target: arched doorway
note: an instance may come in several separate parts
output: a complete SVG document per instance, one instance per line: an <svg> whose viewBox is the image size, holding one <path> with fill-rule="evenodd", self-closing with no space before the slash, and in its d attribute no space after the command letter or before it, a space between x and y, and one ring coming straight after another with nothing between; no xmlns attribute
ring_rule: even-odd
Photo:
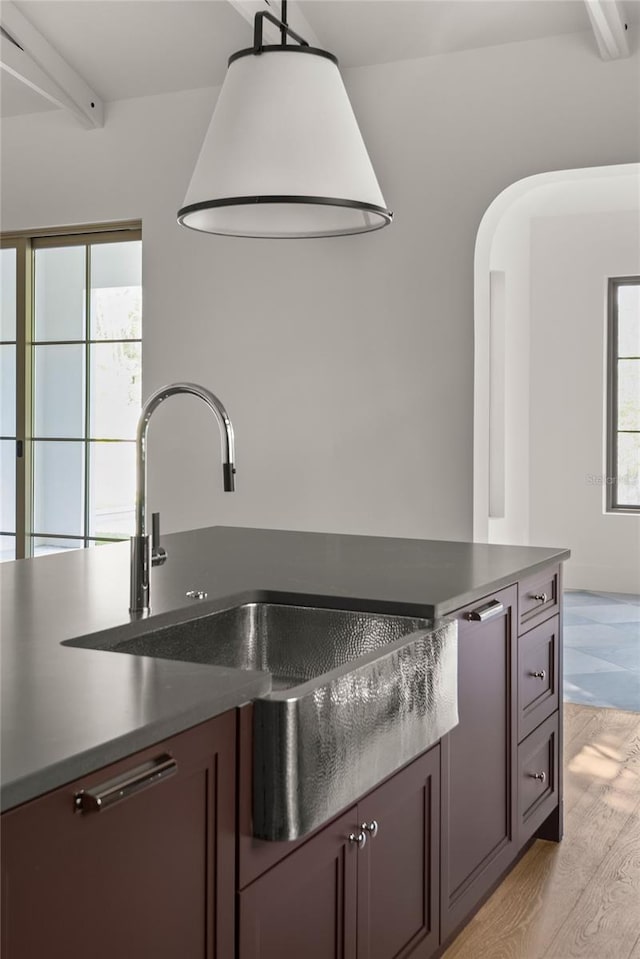
<svg viewBox="0 0 640 959"><path fill-rule="evenodd" d="M606 276L640 273L640 165L625 165L547 173L521 180L503 191L486 211L478 231L475 257L474 451L474 540L490 542L569 545L575 552L567 570L570 584L584 588L632 590L640 538L639 517L606 514L600 478L604 476L606 309Z"/></svg>

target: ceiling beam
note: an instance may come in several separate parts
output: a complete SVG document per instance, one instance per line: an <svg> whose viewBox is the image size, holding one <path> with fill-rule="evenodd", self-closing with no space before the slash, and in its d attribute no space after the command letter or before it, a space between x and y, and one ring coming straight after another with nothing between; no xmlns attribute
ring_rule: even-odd
<svg viewBox="0 0 640 959"><path fill-rule="evenodd" d="M626 30L626 19L621 4L618 0L585 0L585 4L597 44L600 55L603 60L611 60L629 57L630 51Z"/></svg>
<svg viewBox="0 0 640 959"><path fill-rule="evenodd" d="M288 25L308 42L310 46L324 48L297 3L289 3L287 17ZM280 15L280 8L278 2L265 0L227 0L238 11L241 16L253 25L255 14L264 11L268 11L279 19ZM267 43L280 43L280 34L277 28L267 21L264 22L264 38Z"/></svg>
<svg viewBox="0 0 640 959"><path fill-rule="evenodd" d="M89 129L103 126L104 109L102 101L79 74L66 62L52 45L22 14L10 0L3 0L0 10L1 35L0 40L0 67L52 103L71 112L82 125Z"/></svg>

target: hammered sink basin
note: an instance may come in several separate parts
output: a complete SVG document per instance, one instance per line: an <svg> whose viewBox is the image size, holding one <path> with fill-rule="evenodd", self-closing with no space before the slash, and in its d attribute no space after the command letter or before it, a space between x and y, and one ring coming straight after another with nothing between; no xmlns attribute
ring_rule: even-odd
<svg viewBox="0 0 640 959"><path fill-rule="evenodd" d="M97 636L65 641L65 645L242 669L268 670L272 677L272 692L254 701L254 836L271 840L292 840L309 833L419 754L457 724L457 623L396 615L264 602L247 602L177 624L159 627L132 638Z"/></svg>
<svg viewBox="0 0 640 959"><path fill-rule="evenodd" d="M154 629L135 638L117 641L114 646L106 637L67 641L65 644L125 653L242 669L267 670L272 674L272 689L281 689L296 686L350 662L409 633L430 626L430 620L313 607L291 606L268 602L251 602L212 613L186 622Z"/></svg>

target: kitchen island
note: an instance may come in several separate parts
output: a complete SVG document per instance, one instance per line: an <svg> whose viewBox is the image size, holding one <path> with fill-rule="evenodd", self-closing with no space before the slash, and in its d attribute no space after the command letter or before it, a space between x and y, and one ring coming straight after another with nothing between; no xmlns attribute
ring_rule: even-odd
<svg viewBox="0 0 640 959"><path fill-rule="evenodd" d="M300 879L321 859L339 878L342 897L306 890L316 920L327 930L338 922L335 955L432 956L467 919L536 833L557 840L561 833L560 723L560 563L570 556L566 550L219 527L166 536L167 564L152 571L151 617L134 621L129 613L129 556L127 543L4 565L2 569L2 804L14 818L31 808L30 836L36 807L68 789L71 800L110 766L117 777L128 762L137 769L152 758L161 743L163 756L189 749L185 738L207 729L206 743L185 763L202 772L205 801L200 809L205 837L210 813L225 827L200 864L209 878L192 922L199 925L192 954L181 939L182 955L201 955L239 957L302 954L282 951L283 914L278 908L279 889L302 890ZM364 898L386 893L380 876L394 874L388 860L376 880L367 857L384 848L392 829L369 829L369 846L348 841L372 802L363 796L363 814L348 809L335 821L294 843L267 843L251 838L251 701L270 691L270 674L63 646L63 641L105 632L127 638L242 601L267 599L282 603L401 614L434 619L452 615L459 622L460 668L458 696L461 722L443 741L378 788L380 808L391 805L394 795L413 795L424 835L414 867L422 869L422 931L405 935L413 920L403 907L383 927L397 928L399 938L388 941L371 925L376 909L365 910ZM504 611L490 622L477 619L491 602ZM315 928L306 930L321 951L304 954L331 955ZM155 791L151 788L121 805L131 808ZM206 592L206 600L187 599L191 590ZM173 788L178 802L178 776L161 789ZM116 822L116 810L104 810L104 820ZM403 854L407 870L415 843ZM494 789L482 788L487 776L495 779ZM221 799L217 791L228 779L228 790ZM23 956L14 944L6 956ZM140 824L130 823L132 843ZM195 846L190 866L199 860Z"/></svg>

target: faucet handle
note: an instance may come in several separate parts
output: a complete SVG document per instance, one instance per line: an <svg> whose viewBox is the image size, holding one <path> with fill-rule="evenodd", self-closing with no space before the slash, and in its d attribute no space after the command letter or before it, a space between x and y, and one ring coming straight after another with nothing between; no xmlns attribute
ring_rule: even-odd
<svg viewBox="0 0 640 959"><path fill-rule="evenodd" d="M235 491L235 476L236 470L233 462L223 462L223 488L225 492L230 492Z"/></svg>
<svg viewBox="0 0 640 959"><path fill-rule="evenodd" d="M152 566L160 565L166 562L167 556L166 550L160 546L160 513L155 511L152 515L152 535L151 539L152 555Z"/></svg>

